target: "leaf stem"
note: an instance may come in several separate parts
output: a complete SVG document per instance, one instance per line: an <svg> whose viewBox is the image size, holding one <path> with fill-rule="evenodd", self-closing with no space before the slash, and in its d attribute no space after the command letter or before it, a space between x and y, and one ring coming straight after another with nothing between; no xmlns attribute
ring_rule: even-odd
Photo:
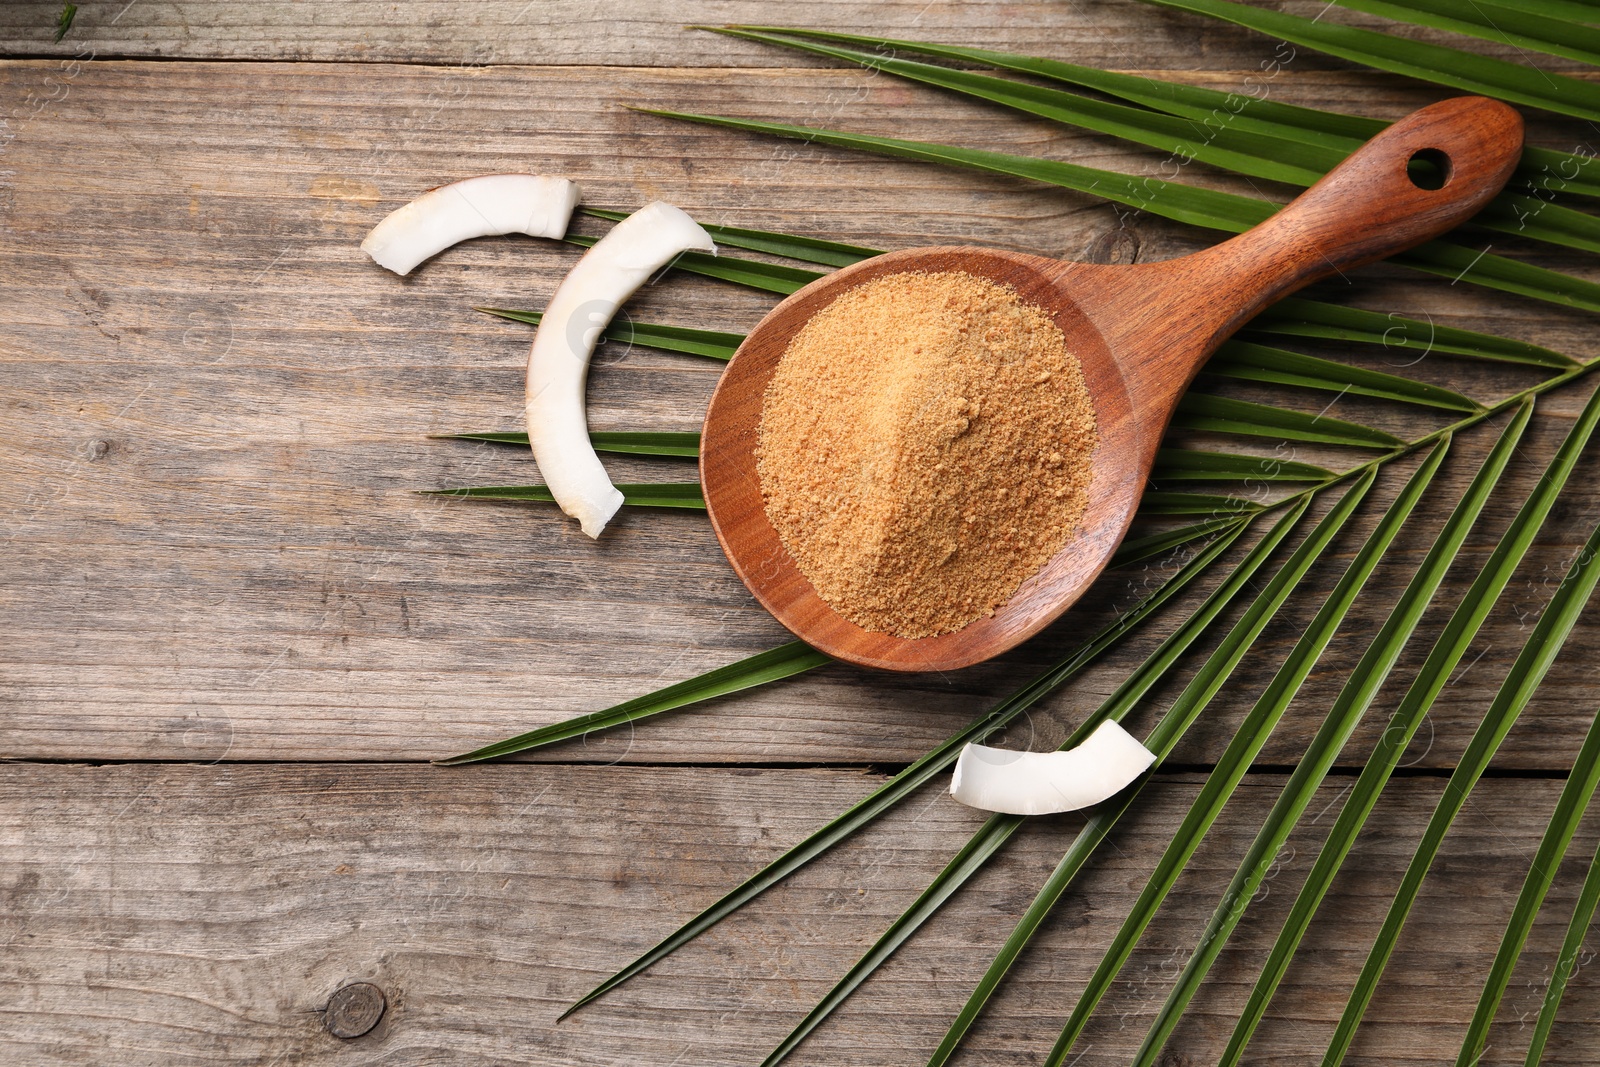
<svg viewBox="0 0 1600 1067"><path fill-rule="evenodd" d="M1454 422L1396 446L1390 450L1350 469L1333 474L1323 480L1265 506L1263 513L1296 503L1331 486L1353 479L1405 456L1423 449L1518 406L1531 397L1536 397L1582 378L1600 367L1600 357L1579 364L1532 386L1512 394Z"/></svg>

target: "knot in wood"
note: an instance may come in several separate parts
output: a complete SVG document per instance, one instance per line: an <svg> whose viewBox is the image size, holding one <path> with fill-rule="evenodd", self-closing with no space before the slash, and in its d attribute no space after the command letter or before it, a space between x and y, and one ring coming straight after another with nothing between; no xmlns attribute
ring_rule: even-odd
<svg viewBox="0 0 1600 1067"><path fill-rule="evenodd" d="M324 1025L331 1034L342 1039L357 1038L371 1031L381 1018L386 1008L386 998L381 989L372 983L358 982L341 987L333 993L324 1011Z"/></svg>
<svg viewBox="0 0 1600 1067"><path fill-rule="evenodd" d="M1140 250L1140 241L1138 233L1124 224L1100 234L1089 243L1082 258L1084 262L1105 265L1131 265L1137 262Z"/></svg>

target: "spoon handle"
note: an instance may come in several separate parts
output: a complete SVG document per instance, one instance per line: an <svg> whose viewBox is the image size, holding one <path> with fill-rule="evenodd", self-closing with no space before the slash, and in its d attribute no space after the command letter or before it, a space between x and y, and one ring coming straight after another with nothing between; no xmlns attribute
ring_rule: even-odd
<svg viewBox="0 0 1600 1067"><path fill-rule="evenodd" d="M1089 309L1114 346L1129 356L1130 385L1154 411L1167 411L1200 366L1221 342L1268 304L1316 280L1400 252L1439 235L1470 218L1501 189L1522 155L1522 119L1512 107L1484 97L1459 97L1424 107L1380 132L1288 205L1250 230L1200 253L1132 269L1147 272L1143 284L1118 286ZM1140 341L1153 335L1166 338L1158 348Z"/></svg>
<svg viewBox="0 0 1600 1067"><path fill-rule="evenodd" d="M1196 257L1251 268L1242 293L1245 318L1274 300L1317 279L1400 252L1439 235L1468 220L1501 190L1521 156L1524 124L1516 111L1504 103L1481 97L1447 99L1413 113L1379 133L1276 214L1254 228Z"/></svg>

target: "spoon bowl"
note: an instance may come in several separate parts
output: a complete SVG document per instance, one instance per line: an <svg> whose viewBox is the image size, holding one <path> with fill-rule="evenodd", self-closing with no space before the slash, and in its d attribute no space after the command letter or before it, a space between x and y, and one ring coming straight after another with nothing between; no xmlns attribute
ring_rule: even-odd
<svg viewBox="0 0 1600 1067"><path fill-rule="evenodd" d="M1321 277L1410 248L1466 220L1504 185L1521 153L1522 121L1513 109L1495 101L1467 96L1430 105L1383 131L1281 211L1236 237L1202 252L1155 264L1104 266L983 248L931 247L889 253L849 266L810 284L783 301L751 332L726 369L711 400L702 434L701 479L709 515L729 561L756 598L797 636L829 655L861 665L903 671L949 670L981 662L1027 639L1066 611L1106 566L1134 515L1163 432L1184 389L1214 350L1263 306ZM790 555L766 513L756 457L765 392L792 338L809 319L850 289L886 274L961 271L1014 288L1021 299L1050 313L1083 370L1101 441L1090 459L1089 503L1075 535L995 612L951 633L911 639L863 629L824 602ZM1412 180L1418 158L1442 173L1443 185Z"/></svg>

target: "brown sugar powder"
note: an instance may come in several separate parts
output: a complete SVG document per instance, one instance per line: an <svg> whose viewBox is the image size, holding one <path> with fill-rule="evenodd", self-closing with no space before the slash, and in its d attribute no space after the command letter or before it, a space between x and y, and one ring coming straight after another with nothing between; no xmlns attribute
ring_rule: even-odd
<svg viewBox="0 0 1600 1067"><path fill-rule="evenodd" d="M826 603L864 629L911 638L949 633L996 611L1074 535L1087 504L1091 454L1100 439L1082 370L1050 316L1009 287L963 272L909 272L882 276L847 291L809 320L791 341L764 396L757 460L766 511L787 550Z"/></svg>

